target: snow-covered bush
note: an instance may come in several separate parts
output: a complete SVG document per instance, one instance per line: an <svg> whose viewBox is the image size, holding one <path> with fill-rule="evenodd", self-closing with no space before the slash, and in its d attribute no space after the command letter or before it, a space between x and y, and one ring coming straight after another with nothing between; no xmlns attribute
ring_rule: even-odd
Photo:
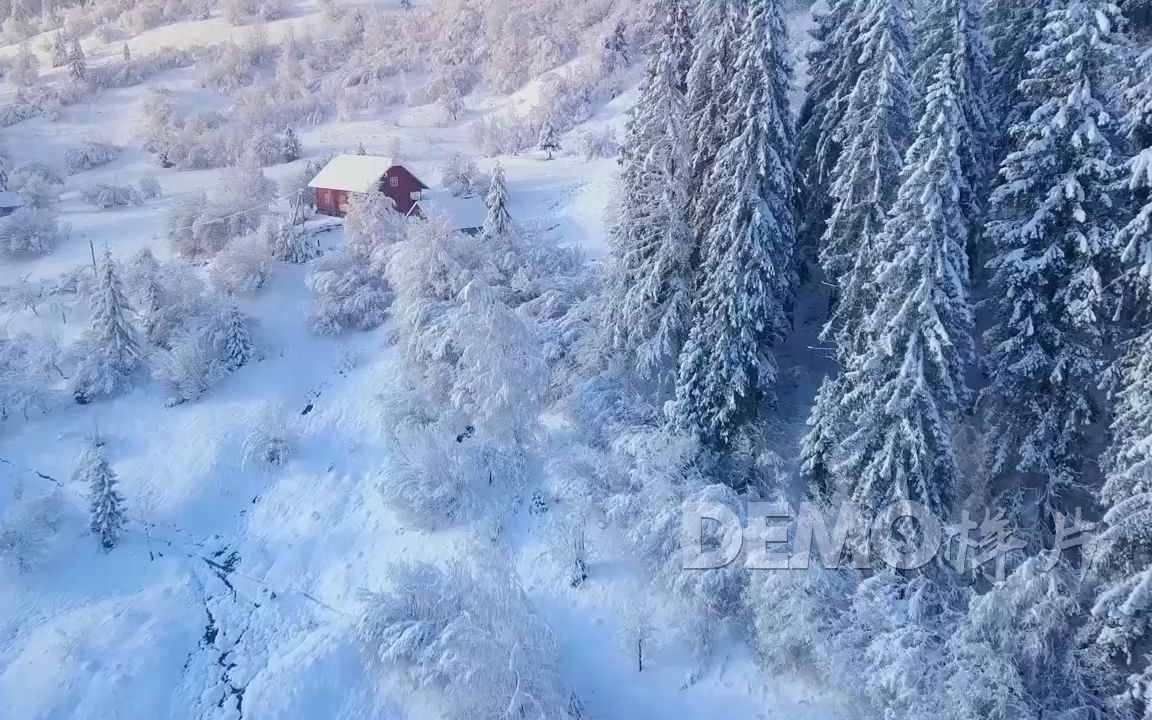
<svg viewBox="0 0 1152 720"><path fill-rule="evenodd" d="M245 438L241 447L242 468L269 466L276 467L284 466L293 455L295 445L292 431L277 412L271 411L264 414L260 421L254 424L252 431Z"/></svg>
<svg viewBox="0 0 1152 720"><path fill-rule="evenodd" d="M59 346L50 337L25 334L10 336L0 333L0 423L17 414L25 416L33 409L45 410L49 405L52 392L48 372L55 370L58 374Z"/></svg>
<svg viewBox="0 0 1152 720"><path fill-rule="evenodd" d="M476 120L470 125L472 138L474 142L486 156L491 157L499 155L516 155L534 146L538 138L539 131L535 124L526 119L491 116Z"/></svg>
<svg viewBox="0 0 1152 720"><path fill-rule="evenodd" d="M280 215L265 219L259 231L259 236L271 258L278 261L299 264L306 263L320 256L320 249L304 234L303 227Z"/></svg>
<svg viewBox="0 0 1152 720"><path fill-rule="evenodd" d="M53 489L45 494L36 495L24 490L18 497L5 501L6 508L0 518L0 558L22 573L30 572L40 565L52 559L59 550L60 531L63 523L63 504L60 490Z"/></svg>
<svg viewBox="0 0 1152 720"><path fill-rule="evenodd" d="M475 159L461 152L453 152L441 167L441 185L455 196L462 197L470 197L479 196L487 192L491 179L481 172Z"/></svg>
<svg viewBox="0 0 1152 720"><path fill-rule="evenodd" d="M381 473L379 489L387 502L410 522L420 527L431 529L441 528L470 518L475 511L477 503L476 490L486 479L473 448L475 444L458 442L459 431L442 423L426 426L402 426L394 429L389 442L390 460Z"/></svg>
<svg viewBox="0 0 1152 720"><path fill-rule="evenodd" d="M391 298L383 277L370 271L358 257L349 253L337 252L318 259L312 263L306 283L311 293L308 323L313 332L324 335L334 335L346 330L371 330L382 324L386 318Z"/></svg>
<svg viewBox="0 0 1152 720"><path fill-rule="evenodd" d="M394 201L382 193L356 194L350 201L345 220L345 241L347 250L361 259L372 267L372 272L382 273L385 266L389 249L404 240L407 232L408 222L396 209Z"/></svg>
<svg viewBox="0 0 1152 720"><path fill-rule="evenodd" d="M243 294L256 292L267 284L272 273L271 256L264 237L258 233L252 233L234 241L212 259L209 265L209 272L212 282L217 289L226 294L232 293Z"/></svg>
<svg viewBox="0 0 1152 720"><path fill-rule="evenodd" d="M68 234L68 228L59 224L56 213L49 209L20 208L8 217L0 218L0 256L13 258L49 254Z"/></svg>
<svg viewBox="0 0 1152 720"><path fill-rule="evenodd" d="M143 198L138 190L131 186L122 186L103 184L98 184L84 188L80 191L81 199L86 203L96 208L105 209L116 207L122 207L139 206L143 204Z"/></svg>
<svg viewBox="0 0 1152 720"><path fill-rule="evenodd" d="M576 151L588 161L604 158L613 158L619 155L621 149L621 145L612 126L603 126L605 127L584 132L578 136Z"/></svg>
<svg viewBox="0 0 1152 720"><path fill-rule="evenodd" d="M453 561L443 569L427 564L400 564L391 569L388 592L363 594L362 615L355 629L367 655L381 668L411 682L422 691L442 694L448 719L513 717L525 720L551 720L568 717L569 697L562 687L557 670L558 652L555 638L534 612L511 572L476 562Z"/></svg>
<svg viewBox="0 0 1152 720"><path fill-rule="evenodd" d="M162 196L162 189L157 179L152 174L141 177L138 183L138 190L142 198L146 200L158 198Z"/></svg>
<svg viewBox="0 0 1152 720"><path fill-rule="evenodd" d="M121 148L115 145L99 142L85 142L79 146L65 150L64 159L68 174L72 175L107 164L119 157L122 152Z"/></svg>
<svg viewBox="0 0 1152 720"><path fill-rule="evenodd" d="M26 206L33 209L42 209L50 207L56 203L59 196L60 188L63 184L63 177L54 169L49 166L39 162L32 161L19 164L10 172L8 185L9 189L20 194Z"/></svg>
<svg viewBox="0 0 1152 720"><path fill-rule="evenodd" d="M227 372L221 363L206 331L202 327L190 331L177 338L170 349L156 351L153 360L153 377L166 385L170 395L169 403L174 405L194 401L206 394Z"/></svg>
<svg viewBox="0 0 1152 720"><path fill-rule="evenodd" d="M256 167L249 166L234 169L225 179L223 184L210 198L202 192L178 197L169 211L169 242L174 251L187 258L196 259L211 256L223 249L234 239L257 231L276 196L276 186Z"/></svg>

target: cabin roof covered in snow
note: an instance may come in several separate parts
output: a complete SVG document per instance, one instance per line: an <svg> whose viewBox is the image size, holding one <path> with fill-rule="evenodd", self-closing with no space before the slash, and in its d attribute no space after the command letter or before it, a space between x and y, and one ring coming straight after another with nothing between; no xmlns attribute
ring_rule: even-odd
<svg viewBox="0 0 1152 720"><path fill-rule="evenodd" d="M334 157L307 185L311 188L319 188L361 193L372 192L391 167L395 165L392 158L367 155L356 155L347 154Z"/></svg>
<svg viewBox="0 0 1152 720"><path fill-rule="evenodd" d="M487 208L484 202L478 197L458 197L444 191L424 191L410 214L416 211L417 206L424 214L442 214L450 220L454 228L459 230L479 228L483 228L487 215Z"/></svg>
<svg viewBox="0 0 1152 720"><path fill-rule="evenodd" d="M0 191L0 208L18 208L24 205L23 199L21 197L17 192L9 191Z"/></svg>

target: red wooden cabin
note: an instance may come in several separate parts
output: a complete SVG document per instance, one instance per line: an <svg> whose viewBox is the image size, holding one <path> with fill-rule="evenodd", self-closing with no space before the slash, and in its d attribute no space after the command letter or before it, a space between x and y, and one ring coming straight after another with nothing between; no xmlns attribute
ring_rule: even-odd
<svg viewBox="0 0 1152 720"><path fill-rule="evenodd" d="M332 159L308 185L314 190L316 210L323 214L341 217L345 216L350 198L354 195L372 192L381 192L394 201L398 212L408 214L427 186L403 166L393 163L392 159L366 155L341 155Z"/></svg>

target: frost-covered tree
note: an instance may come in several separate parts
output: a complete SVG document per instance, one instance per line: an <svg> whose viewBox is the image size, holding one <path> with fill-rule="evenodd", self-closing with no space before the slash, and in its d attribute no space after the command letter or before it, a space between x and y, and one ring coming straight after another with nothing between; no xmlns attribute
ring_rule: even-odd
<svg viewBox="0 0 1152 720"><path fill-rule="evenodd" d="M125 62L129 62L132 58L131 52L129 47L127 43L125 42L122 47L122 58Z"/></svg>
<svg viewBox="0 0 1152 720"><path fill-rule="evenodd" d="M496 717L542 720L568 716L569 697L562 687L558 672L559 657L555 639L533 609L511 573L486 561L465 563L455 561L442 568L427 564L399 564L391 570L387 592L362 595L363 612L355 631L368 657L381 668L411 682L423 692L434 693L443 700L442 709L449 720Z"/></svg>
<svg viewBox="0 0 1152 720"><path fill-rule="evenodd" d="M974 231L982 219L982 208L986 198L987 182L995 159L990 144L996 139L995 122L988 95L989 71L986 44L979 4L982 0L942 0L926 4L917 24L918 40L913 78L920 97L926 97L945 58L950 62L949 72L955 87L954 95L961 114L956 119L956 137L957 149L966 184L962 189L965 213Z"/></svg>
<svg viewBox="0 0 1152 720"><path fill-rule="evenodd" d="M629 118L626 133L618 217L612 232L612 261L611 276L605 298L611 345L641 375L662 386L662 394L669 395L674 381L679 354L691 325L692 257L696 243L689 221L689 195L692 144L688 132L686 81L692 50L691 16L684 1L676 0L658 7L660 36L650 58L638 101Z"/></svg>
<svg viewBox="0 0 1152 720"><path fill-rule="evenodd" d="M107 247L98 266L95 286L92 291L92 326L82 338L78 353L79 363L72 379L72 391L77 402L84 403L99 397L111 395L128 387L140 363L141 354L135 330L129 319L132 311L124 292L117 267Z"/></svg>
<svg viewBox="0 0 1152 720"><path fill-rule="evenodd" d="M532 439L549 385L548 371L533 327L504 303L493 288L480 281L471 281L460 293L460 306L452 311L448 320L447 339L459 352L458 364L450 394L451 404L470 418L480 438L504 447L523 447Z"/></svg>
<svg viewBox="0 0 1152 720"><path fill-rule="evenodd" d="M724 444L733 440L741 426L755 418L760 403L772 400L777 371L770 349L790 331L789 307L792 299L795 233L792 202L795 189L793 159L794 143L788 99L792 75L782 8L777 0L750 0L732 79L735 88L729 128L732 134L720 152L707 182L717 200L709 231L701 237L700 258L693 307L693 325L681 353L675 400L669 414L678 427L701 435L707 442Z"/></svg>
<svg viewBox="0 0 1152 720"><path fill-rule="evenodd" d="M544 123L541 129L537 148L547 153L547 159L552 160L555 153L562 150L560 134L555 125L550 121Z"/></svg>
<svg viewBox="0 0 1152 720"><path fill-rule="evenodd" d="M485 198L485 202L487 209L483 234L486 239L502 237L509 233L512 227L512 220L507 206L508 194L505 171L498 162L492 174L490 185Z"/></svg>
<svg viewBox="0 0 1152 720"><path fill-rule="evenodd" d="M366 267L362 259L351 253L339 252L327 255L310 263L306 283L311 293L308 323L313 332L324 335L334 335L349 329L365 331L379 327L386 318L391 299L384 278Z"/></svg>
<svg viewBox="0 0 1152 720"><path fill-rule="evenodd" d="M345 219L346 250L358 257L376 273L382 273L389 249L406 238L408 222L396 209L394 201L382 193L366 193L352 197Z"/></svg>
<svg viewBox="0 0 1152 720"><path fill-rule="evenodd" d="M85 142L78 146L65 151L64 159L68 174L72 175L107 164L119 157L122 151L120 147L108 143L96 142Z"/></svg>
<svg viewBox="0 0 1152 720"><path fill-rule="evenodd" d="M26 491L20 491L20 496L6 502L6 507L0 518L0 558L12 564L21 573L27 573L53 558L59 549L63 514L63 500L61 492L55 488L47 494L33 496Z"/></svg>
<svg viewBox="0 0 1152 720"><path fill-rule="evenodd" d="M300 158L302 151L302 146L295 132L290 126L286 126L280 142L280 156L284 162L292 162Z"/></svg>
<svg viewBox="0 0 1152 720"><path fill-rule="evenodd" d="M96 536L101 548L105 551L113 549L119 541L125 519L124 514L124 499L117 489L118 479L108 459L103 443L98 439L93 439L85 447L74 475L74 481L88 486L90 515L89 529Z"/></svg>
<svg viewBox="0 0 1152 720"><path fill-rule="evenodd" d="M165 385L169 393L168 405L178 405L196 401L203 396L227 374L227 370L220 360L217 348L213 345L211 335L207 327L199 320L172 340L170 348L158 351L153 358L152 373L154 378Z"/></svg>
<svg viewBox="0 0 1152 720"><path fill-rule="evenodd" d="M485 185L489 184L488 178L481 173L475 158L460 152L452 152L441 167L441 185L447 189L456 197L472 197L480 195Z"/></svg>
<svg viewBox="0 0 1152 720"><path fill-rule="evenodd" d="M843 382L844 402L858 410L854 418L855 431L844 439L836 469L844 491L859 507L877 510L894 501L914 501L945 518L958 494L958 474L952 448L955 424L968 396L964 376L972 357L967 248L970 227L962 204L966 185L959 153L963 110L956 95L955 64L946 55L938 60L937 76L928 90L926 110L905 161L900 189L886 225L875 241L875 300L864 331L870 342L861 352L848 356Z"/></svg>
<svg viewBox="0 0 1152 720"><path fill-rule="evenodd" d="M257 292L266 286L271 279L272 271L271 255L266 238L259 233L252 233L233 242L213 258L209 265L209 274L213 284L220 291L227 294L248 294Z"/></svg>
<svg viewBox="0 0 1152 720"><path fill-rule="evenodd" d="M20 42L15 61L9 70L8 77L17 87L28 88L35 84L39 78L39 60L31 48L29 42L25 39Z"/></svg>
<svg viewBox="0 0 1152 720"><path fill-rule="evenodd" d="M61 225L58 221L56 212L51 208L40 209L25 207L4 218L0 218L0 256L14 258L50 254L67 235L69 227Z"/></svg>
<svg viewBox="0 0 1152 720"><path fill-rule="evenodd" d="M74 34L71 39L71 46L69 52L68 64L70 77L76 82L83 82L87 80L88 76L88 71L86 58L78 36Z"/></svg>
<svg viewBox="0 0 1152 720"><path fill-rule="evenodd" d="M1012 129L1014 148L1001 167L1003 182L990 199L993 218L987 229L995 254L989 263L995 324L985 334L987 387L982 393L989 478L1011 480L1009 490L1036 489L1042 520L1060 506L1066 494L1082 485L1087 434L1097 415L1093 392L1099 381L1115 256L1111 244L1118 231L1114 190L1122 174L1113 142L1114 120L1120 116L1109 97L1108 82L1117 60L1119 39L1113 32L1120 19L1113 4L1100 0L1076 0L1050 12L1042 46L1029 56L1033 65L1021 88L1036 111Z"/></svg>

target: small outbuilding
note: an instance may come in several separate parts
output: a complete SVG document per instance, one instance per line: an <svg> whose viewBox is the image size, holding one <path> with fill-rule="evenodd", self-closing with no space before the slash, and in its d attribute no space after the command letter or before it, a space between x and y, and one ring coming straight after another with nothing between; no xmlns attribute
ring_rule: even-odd
<svg viewBox="0 0 1152 720"><path fill-rule="evenodd" d="M406 215L410 213L416 202L428 187L406 168L385 157L346 154L335 157L310 181L308 187L313 189L316 208L319 213L343 218L347 213L349 201L354 195L380 192L394 201L397 211Z"/></svg>
<svg viewBox="0 0 1152 720"><path fill-rule="evenodd" d="M18 193L11 191L0 191L0 217L7 216L24 206L24 202L22 198Z"/></svg>
<svg viewBox="0 0 1152 720"><path fill-rule="evenodd" d="M481 199L476 197L458 197L443 191L424 192L407 213L408 217L426 218L429 213L441 214L450 221L454 229L473 236L480 235L483 231L487 213L487 207Z"/></svg>

